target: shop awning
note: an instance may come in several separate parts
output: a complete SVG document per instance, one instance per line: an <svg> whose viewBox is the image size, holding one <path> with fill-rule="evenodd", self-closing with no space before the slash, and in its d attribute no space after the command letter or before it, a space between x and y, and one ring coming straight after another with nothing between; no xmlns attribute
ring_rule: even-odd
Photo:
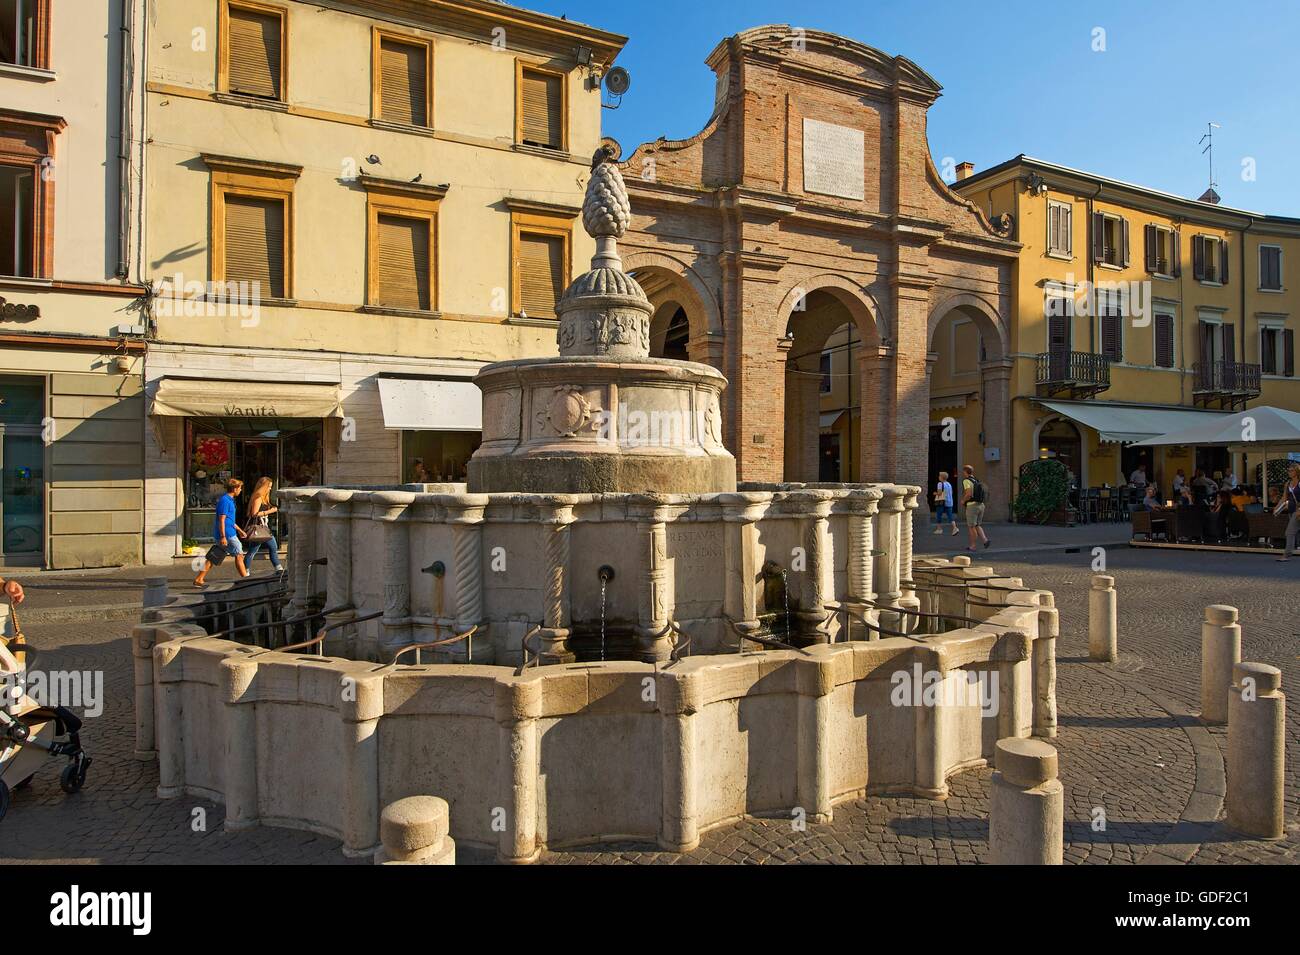
<svg viewBox="0 0 1300 955"><path fill-rule="evenodd" d="M1229 416L1229 412L1200 411L1196 410L1120 405L1097 401L1081 402L1068 402L1038 401L1041 405L1051 411L1098 432L1100 442L1126 444L1169 433Z"/></svg>
<svg viewBox="0 0 1300 955"><path fill-rule="evenodd" d="M385 428L393 430L482 431L482 392L471 380L444 380L380 377L379 385Z"/></svg>
<svg viewBox="0 0 1300 955"><path fill-rule="evenodd" d="M836 424L844 411L834 411L832 412L820 413L819 418L819 429L833 428Z"/></svg>
<svg viewBox="0 0 1300 955"><path fill-rule="evenodd" d="M167 377L160 380L150 408L150 415L166 416L273 418L342 418L343 412L337 384L273 382L244 379L207 379Z"/></svg>

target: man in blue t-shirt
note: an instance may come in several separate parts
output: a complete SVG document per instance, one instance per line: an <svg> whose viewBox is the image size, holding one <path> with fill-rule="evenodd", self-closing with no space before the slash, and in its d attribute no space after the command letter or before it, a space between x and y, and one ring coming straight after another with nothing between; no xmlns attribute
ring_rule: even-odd
<svg viewBox="0 0 1300 955"><path fill-rule="evenodd" d="M215 544L225 550L226 554L235 557L237 569L240 577L247 577L249 573L245 566L243 549L240 539L244 536L244 532L238 525L236 518L236 498L242 490L243 482L237 478L232 478L225 483L226 492L218 501L215 512L213 534ZM206 576L213 565L211 560L205 559L203 567L194 581L195 587L203 587L206 583Z"/></svg>

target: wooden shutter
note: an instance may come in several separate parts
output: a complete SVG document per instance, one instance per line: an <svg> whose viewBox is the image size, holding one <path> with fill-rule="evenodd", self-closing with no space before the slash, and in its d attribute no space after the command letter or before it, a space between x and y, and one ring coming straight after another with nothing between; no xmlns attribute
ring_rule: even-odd
<svg viewBox="0 0 1300 955"><path fill-rule="evenodd" d="M1181 276L1181 232L1174 230L1170 232L1170 248L1171 265L1172 269L1171 274L1176 277Z"/></svg>
<svg viewBox="0 0 1300 955"><path fill-rule="evenodd" d="M1092 247L1093 261L1098 262L1103 261L1105 248L1104 241L1104 215L1101 213L1093 213L1092 218Z"/></svg>
<svg viewBox="0 0 1300 955"><path fill-rule="evenodd" d="M1048 322L1048 350L1055 352L1069 352L1071 344L1071 320L1072 300L1061 296L1054 296L1052 303L1049 307Z"/></svg>
<svg viewBox="0 0 1300 955"><path fill-rule="evenodd" d="M1115 293L1102 293L1105 297L1102 311L1101 322L1102 354L1114 361L1122 361L1122 320L1119 313L1118 300Z"/></svg>
<svg viewBox="0 0 1300 955"><path fill-rule="evenodd" d="M520 289L520 307L528 317L543 318L556 318L555 307L563 288L564 239L560 236L520 233L517 266L517 279Z"/></svg>
<svg viewBox="0 0 1300 955"><path fill-rule="evenodd" d="M1226 285L1229 279L1229 252L1227 240L1222 240L1219 245L1220 251L1220 274L1218 278L1220 283Z"/></svg>
<svg viewBox="0 0 1300 955"><path fill-rule="evenodd" d="M228 91L247 95L275 99L281 99L281 19L278 15L243 9L232 6L229 10L228 49Z"/></svg>
<svg viewBox="0 0 1300 955"><path fill-rule="evenodd" d="M1156 226L1148 223L1144 228L1145 258L1145 267L1148 272L1154 273L1158 271L1157 236Z"/></svg>
<svg viewBox="0 0 1300 955"><path fill-rule="evenodd" d="M1212 344L1215 326L1211 323L1202 321L1198 323L1200 335L1199 348L1199 365L1203 373L1207 375L1212 352Z"/></svg>
<svg viewBox="0 0 1300 955"><path fill-rule="evenodd" d="M426 219L380 214L378 218L376 267L378 274L377 304L398 308L425 310L431 309L430 242L430 222Z"/></svg>
<svg viewBox="0 0 1300 955"><path fill-rule="evenodd" d="M276 298L285 298L285 203L280 200L231 195L226 195L224 205L225 281L259 282L261 295Z"/></svg>
<svg viewBox="0 0 1300 955"><path fill-rule="evenodd" d="M1283 374L1288 377L1294 376L1294 348L1293 331L1285 328L1282 332L1282 342Z"/></svg>
<svg viewBox="0 0 1300 955"><path fill-rule="evenodd" d="M520 120L522 141L529 144L557 149L563 147L563 92L562 77L523 69L521 76L521 115Z"/></svg>
<svg viewBox="0 0 1300 955"><path fill-rule="evenodd" d="M1193 275L1195 280L1203 280L1205 277L1205 248L1204 237L1199 235L1194 235L1192 248L1193 254Z"/></svg>
<svg viewBox="0 0 1300 955"><path fill-rule="evenodd" d="M1066 254L1072 254L1072 207L1067 205L1057 206L1059 215L1060 241L1059 250Z"/></svg>
<svg viewBox="0 0 1300 955"><path fill-rule="evenodd" d="M1119 264L1125 267L1129 266L1130 262L1130 240L1129 221L1126 219L1120 219L1121 233Z"/></svg>
<svg viewBox="0 0 1300 955"><path fill-rule="evenodd" d="M1223 360L1228 363L1235 363L1235 341L1234 326L1225 323L1221 326L1222 332L1223 356Z"/></svg>
<svg viewBox="0 0 1300 955"><path fill-rule="evenodd" d="M428 126L427 92L428 88L428 48L422 45L405 43L383 38L380 44L381 119L388 122L416 126Z"/></svg>
<svg viewBox="0 0 1300 955"><path fill-rule="evenodd" d="M1172 315L1158 313L1155 317L1155 331L1156 363L1158 367L1170 368L1174 367L1174 320Z"/></svg>

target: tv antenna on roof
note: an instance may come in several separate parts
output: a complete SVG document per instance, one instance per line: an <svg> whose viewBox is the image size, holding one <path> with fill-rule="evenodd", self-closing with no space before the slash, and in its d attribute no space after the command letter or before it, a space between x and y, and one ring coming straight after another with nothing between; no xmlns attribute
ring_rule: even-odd
<svg viewBox="0 0 1300 955"><path fill-rule="evenodd" d="M1200 142L1206 144L1202 151L1203 155L1208 153L1209 159L1209 187L1212 191L1217 184L1214 177L1213 160L1213 130L1217 128L1221 128L1220 124L1209 122L1207 125L1207 132L1201 138Z"/></svg>

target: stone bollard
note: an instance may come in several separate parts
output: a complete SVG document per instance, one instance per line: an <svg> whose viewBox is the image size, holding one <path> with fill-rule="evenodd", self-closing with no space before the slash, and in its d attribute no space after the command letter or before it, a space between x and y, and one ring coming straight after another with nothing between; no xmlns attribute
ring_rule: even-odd
<svg viewBox="0 0 1300 955"><path fill-rule="evenodd" d="M1064 788L1057 778L1058 752L1049 744L1034 739L1008 738L997 741L989 814L990 862L994 864L1025 865L1060 865L1063 861L1063 816Z"/></svg>
<svg viewBox="0 0 1300 955"><path fill-rule="evenodd" d="M380 836L382 845L375 853L375 864L455 865L455 843L449 836L449 807L444 799L431 796L411 796L396 801L384 807L380 819Z"/></svg>
<svg viewBox="0 0 1300 955"><path fill-rule="evenodd" d="M145 578L142 599L143 608L159 607L166 604L168 592L168 578L164 576L158 577Z"/></svg>
<svg viewBox="0 0 1300 955"><path fill-rule="evenodd" d="M1089 655L1091 660L1101 662L1115 662L1118 656L1117 639L1117 597L1114 585L1114 577L1107 575L1094 575L1091 579L1091 589L1089 595Z"/></svg>
<svg viewBox="0 0 1300 955"><path fill-rule="evenodd" d="M1201 654L1201 721L1212 724L1225 724L1228 720L1228 697L1235 665L1241 661L1241 629L1238 620L1238 608L1226 605L1212 605L1205 608L1205 618L1202 625Z"/></svg>
<svg viewBox="0 0 1300 955"><path fill-rule="evenodd" d="M1285 697L1281 689L1281 671L1275 667L1259 663L1237 662L1233 669L1233 681L1228 700L1228 753L1226 802L1228 826L1239 832L1259 838L1278 839L1284 836Z"/></svg>

